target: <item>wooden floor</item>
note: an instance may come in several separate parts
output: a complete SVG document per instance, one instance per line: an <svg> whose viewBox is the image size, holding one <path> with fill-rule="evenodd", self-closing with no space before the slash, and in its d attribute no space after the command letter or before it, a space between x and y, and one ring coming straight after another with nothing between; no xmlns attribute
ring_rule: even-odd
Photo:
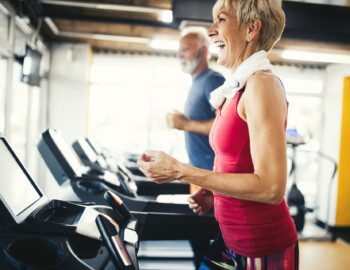
<svg viewBox="0 0 350 270"><path fill-rule="evenodd" d="M321 242L301 241L299 242L300 252L300 270L350 270L350 245L340 240L333 242Z"/></svg>

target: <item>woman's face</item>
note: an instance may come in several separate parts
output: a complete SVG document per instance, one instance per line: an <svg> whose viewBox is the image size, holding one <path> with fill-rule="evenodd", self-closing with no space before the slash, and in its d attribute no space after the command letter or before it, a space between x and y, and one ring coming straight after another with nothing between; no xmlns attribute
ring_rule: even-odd
<svg viewBox="0 0 350 270"><path fill-rule="evenodd" d="M246 28L243 26L239 27L235 14L235 10L228 10L223 6L215 15L214 13L213 24L209 29L209 35L212 41L218 48L218 58L217 62L222 65L228 68L235 68L239 66L243 61L244 56L247 45L245 34L246 34Z"/></svg>

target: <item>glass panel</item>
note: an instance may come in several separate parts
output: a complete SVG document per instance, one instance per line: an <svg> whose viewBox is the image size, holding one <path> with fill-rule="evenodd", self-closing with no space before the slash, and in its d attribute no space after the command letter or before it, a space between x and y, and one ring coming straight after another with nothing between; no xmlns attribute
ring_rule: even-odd
<svg viewBox="0 0 350 270"><path fill-rule="evenodd" d="M15 31L15 35L14 50L16 55L24 56L25 52L25 47L27 39L27 38L23 31L16 27Z"/></svg>
<svg viewBox="0 0 350 270"><path fill-rule="evenodd" d="M31 205L40 198L40 194L38 192L29 180L18 164L13 157L8 149L5 145L3 141L0 141L0 170L1 174L0 179L0 197L5 201L12 212L17 215Z"/></svg>
<svg viewBox="0 0 350 270"><path fill-rule="evenodd" d="M13 81L12 98L10 124L10 138L13 147L21 160L26 161L26 152L27 130L27 117L28 109L29 87L25 84L20 81L21 69L21 65L17 63L14 63L13 74Z"/></svg>
<svg viewBox="0 0 350 270"><path fill-rule="evenodd" d="M6 15L0 8L0 39L5 40L3 41L8 41L9 35L9 27L10 19L8 15Z"/></svg>
<svg viewBox="0 0 350 270"><path fill-rule="evenodd" d="M0 58L0 132L3 133L4 133L5 129L5 96L6 88L7 66L7 60L3 59Z"/></svg>
<svg viewBox="0 0 350 270"><path fill-rule="evenodd" d="M30 122L27 124L31 126L30 127L28 133L28 143L27 164L27 168L34 180L38 179L38 169L39 153L37 150L37 143L40 136L40 117L41 95L41 89L37 87L32 87L30 93L31 97L30 98Z"/></svg>
<svg viewBox="0 0 350 270"><path fill-rule="evenodd" d="M183 111L186 98L191 80L189 76L183 74L176 58L170 57L131 55L115 54L117 55L94 55L91 76L89 116L90 131L96 138L105 147L113 150L114 154L120 154L124 151L133 151L138 152L148 148L163 150L185 162L189 161L185 150L183 132L168 129L166 125L166 114L174 110Z"/></svg>

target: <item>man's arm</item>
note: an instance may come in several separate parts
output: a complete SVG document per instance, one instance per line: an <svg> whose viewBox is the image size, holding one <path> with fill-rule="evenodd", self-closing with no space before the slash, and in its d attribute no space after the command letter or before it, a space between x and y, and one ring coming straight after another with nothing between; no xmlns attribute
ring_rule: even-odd
<svg viewBox="0 0 350 270"><path fill-rule="evenodd" d="M175 113L171 113L167 115L167 119L168 127L177 129L185 131L193 132L205 135L209 135L210 130L213 123L214 119L199 121L201 120L190 120L185 117L182 113L176 112Z"/></svg>

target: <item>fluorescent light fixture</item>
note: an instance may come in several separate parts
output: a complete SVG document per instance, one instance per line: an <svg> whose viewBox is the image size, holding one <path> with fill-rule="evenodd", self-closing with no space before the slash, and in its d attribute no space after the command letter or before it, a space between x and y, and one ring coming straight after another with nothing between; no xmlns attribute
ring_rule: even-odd
<svg viewBox="0 0 350 270"><path fill-rule="evenodd" d="M51 30L55 35L58 35L60 32L58 28L51 18L47 17L45 17L44 20Z"/></svg>
<svg viewBox="0 0 350 270"><path fill-rule="evenodd" d="M173 40L167 40L157 39L153 39L150 44L150 47L154 49L166 50L171 51L177 51L179 47L179 41Z"/></svg>
<svg viewBox="0 0 350 270"><path fill-rule="evenodd" d="M54 0L42 0L40 1L42 4L51 5L71 7L77 7L91 9L107 10L122 11L128 12L149 13L154 13L159 15L159 20L170 24L173 20L173 14L171 10L151 7L147 7L135 5L123 5L117 4L99 3L98 1L94 2L87 3L83 1L72 1L58 0L60 1Z"/></svg>
<svg viewBox="0 0 350 270"><path fill-rule="evenodd" d="M65 37L80 38L87 39L102 40L119 42L140 43L148 43L150 39L149 38L139 37L126 36L114 35L99 34L87 33L77 32L63 31L59 31L59 36Z"/></svg>
<svg viewBox="0 0 350 270"><path fill-rule="evenodd" d="M173 12L170 10L164 10L159 13L159 20L166 23L171 23L173 20Z"/></svg>
<svg viewBox="0 0 350 270"><path fill-rule="evenodd" d="M286 50L281 53L282 58L287 59L315 62L329 63L350 64L350 54L340 54L322 53L314 52L300 51L290 50Z"/></svg>
<svg viewBox="0 0 350 270"><path fill-rule="evenodd" d="M166 50L171 51L177 51L179 47L179 41L173 40L171 40L153 39L150 44L150 47L154 49ZM213 44L211 44L209 48L209 52L212 54L218 54L218 47Z"/></svg>

